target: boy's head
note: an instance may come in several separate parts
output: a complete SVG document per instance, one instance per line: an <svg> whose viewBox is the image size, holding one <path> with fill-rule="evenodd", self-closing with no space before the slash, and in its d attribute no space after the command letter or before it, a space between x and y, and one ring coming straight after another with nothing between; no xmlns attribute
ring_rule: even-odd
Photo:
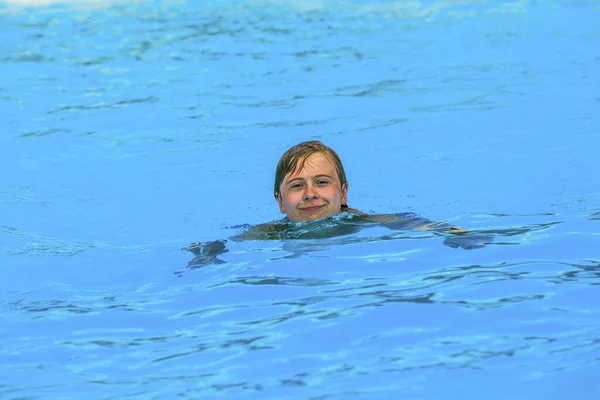
<svg viewBox="0 0 600 400"><path fill-rule="evenodd" d="M278 163L275 176L274 195L279 204L281 212L286 214L289 219L294 222L311 220L339 214L346 205L348 184L343 166L339 157L335 151L318 141L307 141L294 146L284 153Z"/></svg>

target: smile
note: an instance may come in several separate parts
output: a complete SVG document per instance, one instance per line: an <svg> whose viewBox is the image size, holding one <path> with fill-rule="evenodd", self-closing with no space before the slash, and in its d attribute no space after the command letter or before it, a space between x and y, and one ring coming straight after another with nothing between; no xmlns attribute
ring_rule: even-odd
<svg viewBox="0 0 600 400"><path fill-rule="evenodd" d="M320 210L325 206L312 206L314 207L310 207L301 209L303 211L307 211L312 212Z"/></svg>

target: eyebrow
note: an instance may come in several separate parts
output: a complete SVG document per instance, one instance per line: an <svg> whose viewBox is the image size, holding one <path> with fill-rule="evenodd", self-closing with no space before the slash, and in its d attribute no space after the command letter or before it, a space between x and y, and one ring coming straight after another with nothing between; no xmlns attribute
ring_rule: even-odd
<svg viewBox="0 0 600 400"><path fill-rule="evenodd" d="M333 180L334 178L330 176L325 174L321 174L314 177L312 178L315 180L321 178L326 178L331 179ZM307 180L303 179L305 178L299 177L297 178L296 178L286 182L286 185L288 185L293 182L298 181L304 182Z"/></svg>
<svg viewBox="0 0 600 400"><path fill-rule="evenodd" d="M298 177L298 178L293 179L286 182L285 184L288 185L292 183L297 181L304 182L305 182L305 179L303 178Z"/></svg>

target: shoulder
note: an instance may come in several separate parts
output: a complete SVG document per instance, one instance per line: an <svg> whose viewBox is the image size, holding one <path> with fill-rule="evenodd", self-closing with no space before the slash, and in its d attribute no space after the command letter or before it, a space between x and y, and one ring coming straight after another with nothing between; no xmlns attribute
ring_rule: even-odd
<svg viewBox="0 0 600 400"><path fill-rule="evenodd" d="M358 215L368 215L356 209L348 207L348 205L347 204L343 204L341 207L341 212L346 212Z"/></svg>
<svg viewBox="0 0 600 400"><path fill-rule="evenodd" d="M348 207L346 207L342 209L342 212L346 212L354 214L363 216L367 214L356 209Z"/></svg>
<svg viewBox="0 0 600 400"><path fill-rule="evenodd" d="M258 240L271 239L277 238L277 234L283 231L289 227L290 223L287 218L283 218L283 219L276 221L255 225L251 225L245 230L241 233L230 238L235 241L254 240Z"/></svg>

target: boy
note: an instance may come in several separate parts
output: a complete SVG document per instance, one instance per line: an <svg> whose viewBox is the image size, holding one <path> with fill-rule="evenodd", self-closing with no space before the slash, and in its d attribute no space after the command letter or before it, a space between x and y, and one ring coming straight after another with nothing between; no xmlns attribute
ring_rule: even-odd
<svg viewBox="0 0 600 400"><path fill-rule="evenodd" d="M391 229L411 229L445 231L454 234L465 234L466 230L443 223L436 223L409 213L368 215L347 205L348 185L343 165L336 152L319 141L308 141L297 144L286 151L280 159L276 169L274 187L274 195L280 210L286 217L280 221L252 226L244 225L248 230L239 235L234 236L231 240L238 241L256 239L261 240L299 238L324 238L354 233L363 226L376 224L385 226ZM197 243L185 249L194 253L196 257L188 264L188 268L196 268L203 265L223 262L216 257L227 251L224 241L213 241L205 244ZM459 247L470 249L483 247L490 238L479 236L464 236L445 239L444 244L454 248ZM342 214L347 212L351 218L345 223L329 225L324 230L317 220ZM316 221L312 230L303 226L302 230L296 229L298 223Z"/></svg>

